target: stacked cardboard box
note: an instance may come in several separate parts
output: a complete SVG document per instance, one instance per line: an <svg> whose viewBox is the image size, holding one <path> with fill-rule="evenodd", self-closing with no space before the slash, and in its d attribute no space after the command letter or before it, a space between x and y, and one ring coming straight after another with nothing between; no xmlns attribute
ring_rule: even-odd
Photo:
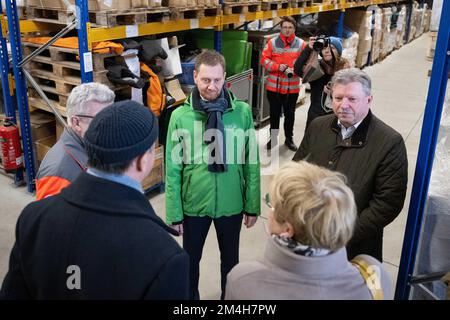
<svg viewBox="0 0 450 320"><path fill-rule="evenodd" d="M389 50L389 41L390 37L392 12L391 8L383 8L382 31L382 35L380 49L380 59L384 59L390 51Z"/></svg>
<svg viewBox="0 0 450 320"><path fill-rule="evenodd" d="M380 51L382 35L382 27L383 13L381 8L377 8L375 11L374 16L374 26L372 43L371 58L372 62L374 62L378 60L380 56Z"/></svg>
<svg viewBox="0 0 450 320"><path fill-rule="evenodd" d="M219 0L162 0L162 5L168 7L185 8L201 6L207 6L205 7L214 6L218 6L219 4Z"/></svg>

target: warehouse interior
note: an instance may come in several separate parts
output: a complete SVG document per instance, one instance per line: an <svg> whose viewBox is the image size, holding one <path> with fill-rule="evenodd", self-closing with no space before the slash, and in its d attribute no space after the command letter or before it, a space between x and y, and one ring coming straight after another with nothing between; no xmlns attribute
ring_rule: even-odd
<svg viewBox="0 0 450 320"><path fill-rule="evenodd" d="M265 35L279 32L276 28L277 18L298 9L305 13L297 16L304 38L311 32L301 19L313 19L317 23L330 27L338 21L341 10L334 9L344 3L353 5L346 8L347 20L342 20L341 33L353 29L359 37L349 43L370 46L359 51L348 46L347 54L354 66L362 69L372 78L372 93L374 98L371 110L380 119L400 133L405 142L408 160L408 185L405 203L400 215L384 229L383 249L383 265L391 277L392 285L390 299L394 298L399 270L417 159L428 94L437 30L430 29L431 9L432 1L365 1L365 3L348 1L276 1L248 2L243 10L237 2L226 2L222 8L231 21L227 28L245 25L240 31L248 30L248 37L243 40L235 39L232 32L226 37L227 30L215 29L196 29L214 18L210 12L218 12L219 4L214 7L214 0L208 5L204 0L204 11L199 15L190 16L191 12L180 8L169 13L169 9L152 9L151 14L171 24L174 17L184 21L191 20L190 29L195 29L192 33L182 30L178 32L157 32L145 40L157 42L169 53L169 60L164 61L153 52L151 58L157 58L151 62L162 69L160 76L163 90L181 104L188 95L194 84L189 76L193 69L192 52L188 52L190 38L200 48L218 48L217 30L224 31L220 42L226 59L228 54L232 62L227 61L227 69L229 88L237 90L252 107L260 152L265 152L269 134L267 101L264 97L264 89L260 82L261 71L256 58L262 37L252 37L259 27L276 27L270 31L264 31ZM15 229L18 217L25 206L35 200L34 192L30 192L30 184L15 186L16 175L2 173L0 177L0 284L8 270L9 256L15 240ZM48 125L52 125L51 134L29 139L23 146L24 152L31 151L36 173L45 155L61 134L62 127L36 89L27 84L29 115L31 119L31 127L38 125L42 132L48 131ZM354 15L366 17L367 7L377 4L392 13L390 5L395 5L403 25L396 33L391 45L381 44L389 40L380 32L380 51L375 58L374 31L369 27L370 42L363 38L364 29L351 18L350 10L360 11ZM215 229L211 226L204 248L200 268L199 292L202 300L218 300L220 296L220 259ZM254 227L249 229L242 227L240 239L240 261L258 260L264 253L267 236L266 228L268 209L261 198L261 216ZM30 69L58 112L65 118L65 103L70 89L76 85L71 81L65 86L66 94L55 90L61 80L50 76L56 88L48 85L48 74L57 72L42 67L42 72L35 71L49 61L39 60L32 62ZM151 175L144 183L147 197L158 216L165 220L164 161L157 161ZM298 146L303 138L310 99L309 87L303 83L295 113L294 141ZM94 58L94 72L90 72L91 81L104 81L119 87L108 75L107 68L97 72L98 60ZM141 101L146 102L141 88L137 89L129 87L117 89L116 94L124 99L135 98L138 90ZM51 19L45 8L32 4L31 10L25 13L39 19ZM22 39L24 57L37 49L39 43L29 38ZM279 146L280 165L290 162L294 153L284 146ZM268 193L272 174L262 174L261 179L261 195ZM120 19L105 16L107 27L120 29L123 25ZM52 46L49 50L51 58L56 53L66 52L68 56L78 52L78 48L61 50ZM254 16L264 11L264 5L272 11L255 24ZM132 37L138 35L138 29L127 26L126 30L119 30ZM182 70L181 75L167 77L173 69ZM233 54L237 48L236 42L242 43L242 54ZM89 73L81 71L80 80L89 79ZM100 39L107 33L99 31L92 35ZM381 16L386 12L372 8L374 13L379 12ZM293 2L297 3L297 7L287 6ZM181 237L176 237L177 242L182 245ZM24 179L29 179L29 167ZM103 21L98 14L96 23ZM32 30L36 27L30 24L26 26ZM279 127L283 127L284 116ZM161 37L168 40L157 41Z"/></svg>

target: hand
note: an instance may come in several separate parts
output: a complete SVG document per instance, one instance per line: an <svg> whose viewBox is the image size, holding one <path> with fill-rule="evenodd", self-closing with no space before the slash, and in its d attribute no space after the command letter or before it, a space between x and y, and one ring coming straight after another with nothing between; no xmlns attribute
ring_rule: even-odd
<svg viewBox="0 0 450 320"><path fill-rule="evenodd" d="M313 46L315 41L317 37L310 37L309 40L309 48L312 49L313 49Z"/></svg>
<svg viewBox="0 0 450 320"><path fill-rule="evenodd" d="M289 67L285 64L280 64L279 67L279 71L282 72L283 72Z"/></svg>
<svg viewBox="0 0 450 320"><path fill-rule="evenodd" d="M258 218L257 216L253 216L245 214L244 215L244 225L248 228L250 228L254 226Z"/></svg>
<svg viewBox="0 0 450 320"><path fill-rule="evenodd" d="M294 74L294 70L291 68L289 67L285 69L284 73L287 75L288 74L292 74L290 75Z"/></svg>
<svg viewBox="0 0 450 320"><path fill-rule="evenodd" d="M179 235L182 235L184 231L183 227L183 223L179 223L181 224L170 225L170 227L179 233Z"/></svg>
<svg viewBox="0 0 450 320"><path fill-rule="evenodd" d="M331 93L331 89L329 85L325 85L324 88L324 90L323 90L326 95L327 93L327 95Z"/></svg>

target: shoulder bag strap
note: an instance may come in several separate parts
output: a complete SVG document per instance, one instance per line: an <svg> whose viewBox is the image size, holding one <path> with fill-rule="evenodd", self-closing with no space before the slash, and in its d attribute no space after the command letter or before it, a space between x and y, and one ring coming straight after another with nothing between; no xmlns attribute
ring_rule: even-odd
<svg viewBox="0 0 450 320"><path fill-rule="evenodd" d="M351 260L351 263L357 268L364 279L369 290L372 296L373 300L384 300L384 296L383 291L381 287L381 282L379 276L374 268L367 263L366 261L358 257Z"/></svg>

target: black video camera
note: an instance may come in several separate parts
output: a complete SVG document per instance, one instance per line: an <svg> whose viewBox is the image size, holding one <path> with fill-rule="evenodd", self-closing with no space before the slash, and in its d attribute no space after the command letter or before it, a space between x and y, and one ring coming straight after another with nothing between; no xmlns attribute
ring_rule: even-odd
<svg viewBox="0 0 450 320"><path fill-rule="evenodd" d="M318 52L327 47L330 45L330 38L325 36L326 35L321 35L316 38L314 43L313 44L313 49Z"/></svg>

